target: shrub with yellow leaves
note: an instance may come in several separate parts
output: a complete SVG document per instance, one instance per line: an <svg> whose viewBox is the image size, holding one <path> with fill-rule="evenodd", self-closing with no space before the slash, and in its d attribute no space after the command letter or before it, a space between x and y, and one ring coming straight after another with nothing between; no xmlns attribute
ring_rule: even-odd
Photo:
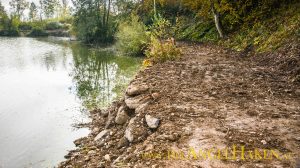
<svg viewBox="0 0 300 168"><path fill-rule="evenodd" d="M176 46L175 41L173 38L170 38L166 40L161 40L153 36L152 35L151 40L148 50L146 51L146 55L149 60L153 63L159 63L164 62L168 60L175 60L179 58L182 54L181 49Z"/></svg>

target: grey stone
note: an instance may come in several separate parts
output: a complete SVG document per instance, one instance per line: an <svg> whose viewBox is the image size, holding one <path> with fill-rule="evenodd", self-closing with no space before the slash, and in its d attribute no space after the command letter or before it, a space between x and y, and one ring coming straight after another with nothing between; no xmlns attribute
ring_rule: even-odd
<svg viewBox="0 0 300 168"><path fill-rule="evenodd" d="M107 161L111 161L110 155L108 154L107 153L104 157L105 160Z"/></svg>
<svg viewBox="0 0 300 168"><path fill-rule="evenodd" d="M154 100L157 100L160 96L160 94L158 93L152 93L151 95Z"/></svg>
<svg viewBox="0 0 300 168"><path fill-rule="evenodd" d="M145 119L148 126L153 129L157 128L159 126L160 120L157 118L153 117L149 115L145 115Z"/></svg>
<svg viewBox="0 0 300 168"><path fill-rule="evenodd" d="M96 141L102 139L107 136L107 134L110 132L108 130L104 130L100 132L94 139L94 141Z"/></svg>
<svg viewBox="0 0 300 168"><path fill-rule="evenodd" d="M143 127L143 122L139 120L137 120L137 117L135 117L130 120L128 125L125 131L125 137L130 143L134 143L139 142L144 139L147 135L148 134L147 130L148 130L144 125Z"/></svg>
<svg viewBox="0 0 300 168"><path fill-rule="evenodd" d="M126 122L129 118L129 117L124 109L124 108L122 105L119 109L115 119L115 123L121 125L125 123L126 123Z"/></svg>
<svg viewBox="0 0 300 168"><path fill-rule="evenodd" d="M125 98L125 102L128 107L128 108L133 109L135 109L142 104L146 103L150 101L150 97L148 96L144 97L146 96L141 95L140 96L132 97L127 97Z"/></svg>
<svg viewBox="0 0 300 168"><path fill-rule="evenodd" d="M129 122L129 123L125 131L125 137L129 142L133 142L134 138L132 131L133 131L133 127L132 129L135 119L136 118L132 118Z"/></svg>
<svg viewBox="0 0 300 168"><path fill-rule="evenodd" d="M132 132L132 128L127 128L125 131L125 135L126 139L130 142L133 142L134 138Z"/></svg>
<svg viewBox="0 0 300 168"><path fill-rule="evenodd" d="M127 139L127 138L124 137L119 140L117 148L119 149L123 147L128 146L129 142Z"/></svg>
<svg viewBox="0 0 300 168"><path fill-rule="evenodd" d="M267 144L266 140L263 140L260 142L264 145L266 145Z"/></svg>
<svg viewBox="0 0 300 168"><path fill-rule="evenodd" d="M115 118L115 113L113 112L109 112L105 127L105 129L107 129L112 125Z"/></svg>
<svg viewBox="0 0 300 168"><path fill-rule="evenodd" d="M126 93L128 96L132 96L139 95L147 91L149 88L147 85L143 84L139 85L131 85L127 88Z"/></svg>
<svg viewBox="0 0 300 168"><path fill-rule="evenodd" d="M140 104L135 110L136 115L137 114L143 112L145 110L149 103L147 102L148 103Z"/></svg>

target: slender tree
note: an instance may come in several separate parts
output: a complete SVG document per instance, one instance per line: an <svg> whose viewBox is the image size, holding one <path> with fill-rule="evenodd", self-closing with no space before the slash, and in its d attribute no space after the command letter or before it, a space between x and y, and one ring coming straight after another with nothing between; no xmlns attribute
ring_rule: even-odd
<svg viewBox="0 0 300 168"><path fill-rule="evenodd" d="M110 12L111 4L111 0L108 0L108 6L107 13L106 24L108 24Z"/></svg>
<svg viewBox="0 0 300 168"><path fill-rule="evenodd" d="M108 19L111 19L111 12L112 0L72 0L73 4L75 8L74 23L74 27L77 34L78 38L88 43L93 42L105 42L112 41L113 37L113 32L114 32L112 24L114 24Z"/></svg>
<svg viewBox="0 0 300 168"><path fill-rule="evenodd" d="M40 3L39 8L39 15L41 22L43 19L44 9L44 5L43 0L39 0L39 5Z"/></svg>
<svg viewBox="0 0 300 168"><path fill-rule="evenodd" d="M0 31L2 28L3 30L5 26L5 22L7 18L7 14L4 7L1 2L0 0Z"/></svg>
<svg viewBox="0 0 300 168"><path fill-rule="evenodd" d="M23 16L23 14L25 10L29 5L28 1L27 3L26 0L11 0L9 3L11 7L12 13L14 15L21 19Z"/></svg>
<svg viewBox="0 0 300 168"><path fill-rule="evenodd" d="M37 19L38 12L36 4L33 2L30 4L29 11L29 18L32 22L33 21Z"/></svg>
<svg viewBox="0 0 300 168"><path fill-rule="evenodd" d="M218 1L210 0L210 8L213 14L214 18L215 25L220 37L223 38L224 38L224 36L222 24L220 17L220 13L217 11L215 6L217 5L220 6L220 2L217 0Z"/></svg>
<svg viewBox="0 0 300 168"><path fill-rule="evenodd" d="M196 13L202 16L210 18L214 18L215 26L217 30L220 37L221 38L225 37L224 36L224 33L222 25L221 16L221 15L220 11L224 11L228 6L229 2L225 1L222 1L222 4L220 0L183 0L183 1L186 6L191 8L191 10L196 11Z"/></svg>
<svg viewBox="0 0 300 168"><path fill-rule="evenodd" d="M4 5L3 7L1 0L0 3L0 15L4 14L5 12L6 14L5 10Z"/></svg>
<svg viewBox="0 0 300 168"><path fill-rule="evenodd" d="M68 15L69 15L68 1L69 0L62 0L62 16L65 17Z"/></svg>
<svg viewBox="0 0 300 168"><path fill-rule="evenodd" d="M56 0L44 0L42 1L43 5L43 12L47 18L50 18L54 16L55 12L57 12L58 6L59 6L59 2Z"/></svg>

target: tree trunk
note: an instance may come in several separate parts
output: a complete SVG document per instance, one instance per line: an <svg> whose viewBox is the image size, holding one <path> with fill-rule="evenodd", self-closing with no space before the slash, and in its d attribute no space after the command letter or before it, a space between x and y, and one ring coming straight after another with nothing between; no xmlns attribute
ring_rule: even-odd
<svg viewBox="0 0 300 168"><path fill-rule="evenodd" d="M212 12L214 16L215 25L219 34L220 38L224 38L223 30L222 25L220 18L220 15L218 11L217 12L213 5L212 3Z"/></svg>
<svg viewBox="0 0 300 168"><path fill-rule="evenodd" d="M107 15L106 23L108 24L110 12L111 2L111 0L109 0L108 4Z"/></svg>
<svg viewBox="0 0 300 168"><path fill-rule="evenodd" d="M156 4L156 0L153 0L154 14L155 18L157 18Z"/></svg>
<svg viewBox="0 0 300 168"><path fill-rule="evenodd" d="M106 0L104 0L103 7L103 16L102 20L104 21L102 21L103 23L104 28L106 25L105 21L106 23Z"/></svg>

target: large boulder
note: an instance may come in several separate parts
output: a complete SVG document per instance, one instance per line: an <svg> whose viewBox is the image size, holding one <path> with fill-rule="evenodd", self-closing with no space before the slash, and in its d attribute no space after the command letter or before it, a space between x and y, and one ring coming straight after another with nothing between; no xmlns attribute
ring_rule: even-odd
<svg viewBox="0 0 300 168"><path fill-rule="evenodd" d="M137 114L141 113L145 111L149 104L149 102L145 102L147 103L140 104L135 110L136 115Z"/></svg>
<svg viewBox="0 0 300 168"><path fill-rule="evenodd" d="M150 96L138 95L140 96L130 97L125 97L125 102L127 106L131 109L135 109L142 104L149 102L151 99L151 97Z"/></svg>
<svg viewBox="0 0 300 168"><path fill-rule="evenodd" d="M147 91L149 88L146 84L137 85L133 85L133 84L131 85L127 88L126 93L128 96L134 96L139 95Z"/></svg>
<svg viewBox="0 0 300 168"><path fill-rule="evenodd" d="M133 142L134 137L133 136L133 129L134 123L136 118L135 117L130 120L128 125L125 131L125 137L129 142Z"/></svg>
<svg viewBox="0 0 300 168"><path fill-rule="evenodd" d="M125 137L130 143L142 141L141 140L146 137L148 133L147 132L147 128L144 127L142 121L138 121L135 117L130 120L128 125L125 131Z"/></svg>
<svg viewBox="0 0 300 168"><path fill-rule="evenodd" d="M121 125L125 123L126 123L126 121L130 118L127 113L124 109L124 106L121 106L119 109L115 119L115 123Z"/></svg>

